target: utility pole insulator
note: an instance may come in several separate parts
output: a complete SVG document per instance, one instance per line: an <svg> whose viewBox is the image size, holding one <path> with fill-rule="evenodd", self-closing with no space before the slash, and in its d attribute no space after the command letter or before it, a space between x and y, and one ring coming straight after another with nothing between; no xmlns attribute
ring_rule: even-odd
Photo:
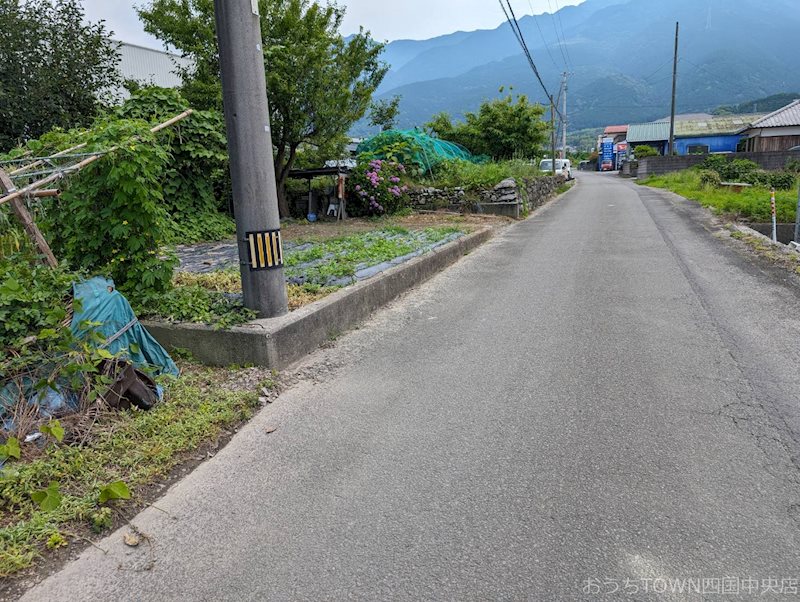
<svg viewBox="0 0 800 602"><path fill-rule="evenodd" d="M260 22L257 0L214 0L222 82L224 107L230 163L242 285L245 306L256 311L260 319L284 315L288 310L273 155Z"/></svg>

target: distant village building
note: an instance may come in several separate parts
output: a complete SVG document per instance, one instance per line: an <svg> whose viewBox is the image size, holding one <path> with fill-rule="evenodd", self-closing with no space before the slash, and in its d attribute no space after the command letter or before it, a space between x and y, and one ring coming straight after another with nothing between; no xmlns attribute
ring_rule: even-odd
<svg viewBox="0 0 800 602"><path fill-rule="evenodd" d="M756 114L715 116L695 115L676 116L675 127L675 153L679 155L736 152L743 138L743 130L747 129L755 120L759 120L764 116ZM653 147L662 155L668 154L670 124L668 120L638 124L632 124L628 127L627 140L634 151L637 146L647 145Z"/></svg>
<svg viewBox="0 0 800 602"><path fill-rule="evenodd" d="M757 152L784 151L800 145L800 100L796 100L788 105L755 121L748 127L743 129L741 133L746 139L744 146L746 151Z"/></svg>
<svg viewBox="0 0 800 602"><path fill-rule="evenodd" d="M719 116L698 120L686 120L676 121L675 128L675 149L678 155L736 152L738 144L742 138L741 131L761 115L733 115Z"/></svg>
<svg viewBox="0 0 800 602"><path fill-rule="evenodd" d="M653 147L662 155L666 154L669 136L670 127L669 122L658 121L638 124L630 124L628 128L627 137L628 143L635 156L635 147L644 145Z"/></svg>
<svg viewBox="0 0 800 602"><path fill-rule="evenodd" d="M149 84L167 88L179 87L183 82L177 70L192 66L192 61L176 54L119 41L120 63L119 68L123 80L134 80L143 84ZM117 90L115 95L123 99L129 96L127 91L122 87Z"/></svg>

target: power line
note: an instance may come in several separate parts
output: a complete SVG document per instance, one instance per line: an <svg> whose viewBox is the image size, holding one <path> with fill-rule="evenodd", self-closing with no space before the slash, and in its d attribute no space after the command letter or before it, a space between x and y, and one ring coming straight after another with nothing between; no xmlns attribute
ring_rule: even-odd
<svg viewBox="0 0 800 602"><path fill-rule="evenodd" d="M516 38L522 49L523 53L547 98L552 102L553 98L543 81L538 69L530 53L512 7L509 0L498 0L508 22L512 29ZM558 113L557 106L554 110Z"/></svg>
<svg viewBox="0 0 800 602"><path fill-rule="evenodd" d="M572 64L571 57L569 53L569 49L566 43L566 37L563 26L563 23L561 19L560 12L561 8L559 7L558 0L554 0L556 8L556 14L560 28L565 51L567 56L567 60L569 64L570 69L572 69Z"/></svg>
<svg viewBox="0 0 800 602"><path fill-rule="evenodd" d="M547 42L544 35L538 20L535 15L531 0L527 0L531 11L531 16L538 30L544 46L554 66L558 69L558 66L550 50L549 44Z"/></svg>
<svg viewBox="0 0 800 602"><path fill-rule="evenodd" d="M552 6L549 0L547 0L548 3L549 13L555 34L558 41L559 47L564 63L565 68L569 69L567 58L564 50L564 46L559 33L555 18L553 16L553 12Z"/></svg>

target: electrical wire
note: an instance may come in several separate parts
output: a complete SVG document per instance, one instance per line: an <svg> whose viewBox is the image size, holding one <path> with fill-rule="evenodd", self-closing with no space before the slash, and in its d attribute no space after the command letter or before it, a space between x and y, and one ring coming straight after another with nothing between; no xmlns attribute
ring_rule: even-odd
<svg viewBox="0 0 800 602"><path fill-rule="evenodd" d="M519 25L509 0L498 0L509 24L516 38L522 49L523 53L547 98L552 103L553 97L549 92L530 53ZM554 107L556 113L559 113L557 107Z"/></svg>
<svg viewBox="0 0 800 602"><path fill-rule="evenodd" d="M550 0L547 0L548 3L549 13L555 34L558 41L559 49L561 53L564 64L565 69L569 71L569 67L566 55L564 50L564 46L559 33L554 14Z"/></svg>
<svg viewBox="0 0 800 602"><path fill-rule="evenodd" d="M560 15L561 7L559 7L558 0L554 0L556 8L556 14L561 32L564 48L569 66L569 69L572 70L573 68L571 57L569 53L569 49L566 43L566 37L563 26L563 23Z"/></svg>
<svg viewBox="0 0 800 602"><path fill-rule="evenodd" d="M538 30L544 46L554 66L558 69L558 66L547 42L544 35L536 15L535 15L531 0L527 0L531 11L531 16Z"/></svg>

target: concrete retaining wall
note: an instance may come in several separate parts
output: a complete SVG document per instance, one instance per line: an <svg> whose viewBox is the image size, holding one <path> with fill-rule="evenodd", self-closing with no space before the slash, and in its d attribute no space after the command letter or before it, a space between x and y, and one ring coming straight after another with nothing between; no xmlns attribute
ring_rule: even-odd
<svg viewBox="0 0 800 602"><path fill-rule="evenodd" d="M776 228L778 241L783 244L787 244L794 240L794 233L795 223L778 223ZM747 223L746 225L756 231L766 236L771 238L772 234L772 223Z"/></svg>
<svg viewBox="0 0 800 602"><path fill-rule="evenodd" d="M643 179L651 175L659 175L679 171L690 168L703 162L708 155L690 155L686 156L666 156L648 157L638 160L638 177ZM759 153L749 152L732 153L723 155L730 160L739 159L747 159L755 162L764 170L783 170L788 159L800 159L800 151L780 151L776 152Z"/></svg>
<svg viewBox="0 0 800 602"><path fill-rule="evenodd" d="M278 318L258 320L229 330L216 330L205 325L144 322L145 327L166 349L187 348L197 360L212 365L252 364L282 369L318 348L323 343L362 322L373 312L406 291L431 277L492 237L492 231L487 228L463 237L369 279L341 290L321 300Z"/></svg>

